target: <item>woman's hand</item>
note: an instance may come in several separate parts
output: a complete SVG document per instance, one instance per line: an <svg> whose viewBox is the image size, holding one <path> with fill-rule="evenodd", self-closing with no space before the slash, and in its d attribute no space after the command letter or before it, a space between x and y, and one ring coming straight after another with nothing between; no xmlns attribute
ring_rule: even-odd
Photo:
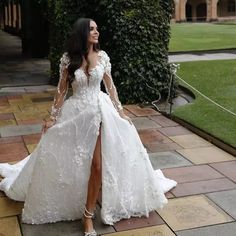
<svg viewBox="0 0 236 236"><path fill-rule="evenodd" d="M126 115L125 114L123 111L123 109L119 111L119 113L120 117L126 120L132 125L133 125L133 123L131 119L132 118L130 118Z"/></svg>
<svg viewBox="0 0 236 236"><path fill-rule="evenodd" d="M44 133L55 124L55 120L56 122L55 118L51 117L47 120L45 118L43 121L42 132Z"/></svg>

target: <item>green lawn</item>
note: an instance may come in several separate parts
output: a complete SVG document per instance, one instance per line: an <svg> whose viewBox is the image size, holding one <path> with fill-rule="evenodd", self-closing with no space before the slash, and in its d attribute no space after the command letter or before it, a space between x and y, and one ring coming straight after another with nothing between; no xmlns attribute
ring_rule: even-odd
<svg viewBox="0 0 236 236"><path fill-rule="evenodd" d="M183 23L179 24L171 24L171 33L170 48L170 52L199 50L222 49L232 48L236 48L236 24L231 23L227 24L221 24L199 23Z"/></svg>
<svg viewBox="0 0 236 236"><path fill-rule="evenodd" d="M225 60L223 61L210 61L188 62L180 63L180 69L178 72L179 76L201 92L226 108L236 113L236 60ZM228 113L211 103L193 91L196 96L196 100L192 103L178 108L174 111L174 115L194 125L229 144L236 147L236 116Z"/></svg>

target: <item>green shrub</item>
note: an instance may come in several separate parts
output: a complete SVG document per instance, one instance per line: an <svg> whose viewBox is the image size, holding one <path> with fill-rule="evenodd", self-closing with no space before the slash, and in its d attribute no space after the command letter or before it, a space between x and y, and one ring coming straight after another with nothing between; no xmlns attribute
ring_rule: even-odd
<svg viewBox="0 0 236 236"><path fill-rule="evenodd" d="M101 37L100 40L101 48L107 51L111 59L112 65L112 75L119 92L119 96L122 102L127 103L131 103L149 101L157 99L159 90L164 96L167 92L167 88L170 75L170 71L168 63L168 46L170 34L170 29L169 24L173 6L172 0L116 0L112 1L108 0L93 1L89 0L77 1L49 0L49 5L51 28L51 35L50 40L51 46L50 53L50 57L52 68L52 80L54 84L58 79L58 65L59 59L63 51L63 44L74 21L79 17L89 17L94 19L100 28Z"/></svg>
<svg viewBox="0 0 236 236"><path fill-rule="evenodd" d="M64 51L64 44L67 38L68 33L73 22L77 18L76 9L78 9L78 5L77 1L71 0L64 1L62 0L48 0L48 16L50 24L50 33L49 37L50 47L49 57L51 64L51 83L55 85L58 83L59 74L58 72L59 64L59 60L62 55Z"/></svg>

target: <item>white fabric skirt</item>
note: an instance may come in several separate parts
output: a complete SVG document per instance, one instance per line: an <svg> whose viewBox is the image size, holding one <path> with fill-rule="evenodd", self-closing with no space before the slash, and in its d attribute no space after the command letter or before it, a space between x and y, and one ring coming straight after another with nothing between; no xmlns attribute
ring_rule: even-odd
<svg viewBox="0 0 236 236"><path fill-rule="evenodd" d="M168 202L164 194L178 184L173 180L165 178L161 170L153 170L149 157L139 138L136 128L127 121L121 118L115 109L108 95L100 91L98 98L98 102L81 108L78 99L73 96L64 102L59 119L55 125L44 134L33 153L15 165L0 164L0 175L5 177L0 183L0 190L4 191L8 197L17 201L24 201L24 206L22 214L22 222L32 224L38 224L77 219L81 218L83 213L87 195L87 187L91 168L91 164L100 126L101 128L102 162L102 205L101 212L103 222L111 225L123 218L129 218L133 216L139 217L144 215L148 216L150 211L161 208Z"/></svg>

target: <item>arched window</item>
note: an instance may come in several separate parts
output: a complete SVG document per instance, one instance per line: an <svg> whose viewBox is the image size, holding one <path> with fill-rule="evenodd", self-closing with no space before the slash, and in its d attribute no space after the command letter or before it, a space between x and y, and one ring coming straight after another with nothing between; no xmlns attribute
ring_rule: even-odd
<svg viewBox="0 0 236 236"><path fill-rule="evenodd" d="M197 21L206 21L207 15L207 4L205 3L199 3L201 4L197 5L196 9Z"/></svg>
<svg viewBox="0 0 236 236"><path fill-rule="evenodd" d="M188 21L192 21L192 5L191 5L187 3L186 6L185 10L186 8L186 20Z"/></svg>
<svg viewBox="0 0 236 236"><path fill-rule="evenodd" d="M227 11L233 13L231 12L235 12L236 8L235 0L228 0Z"/></svg>

